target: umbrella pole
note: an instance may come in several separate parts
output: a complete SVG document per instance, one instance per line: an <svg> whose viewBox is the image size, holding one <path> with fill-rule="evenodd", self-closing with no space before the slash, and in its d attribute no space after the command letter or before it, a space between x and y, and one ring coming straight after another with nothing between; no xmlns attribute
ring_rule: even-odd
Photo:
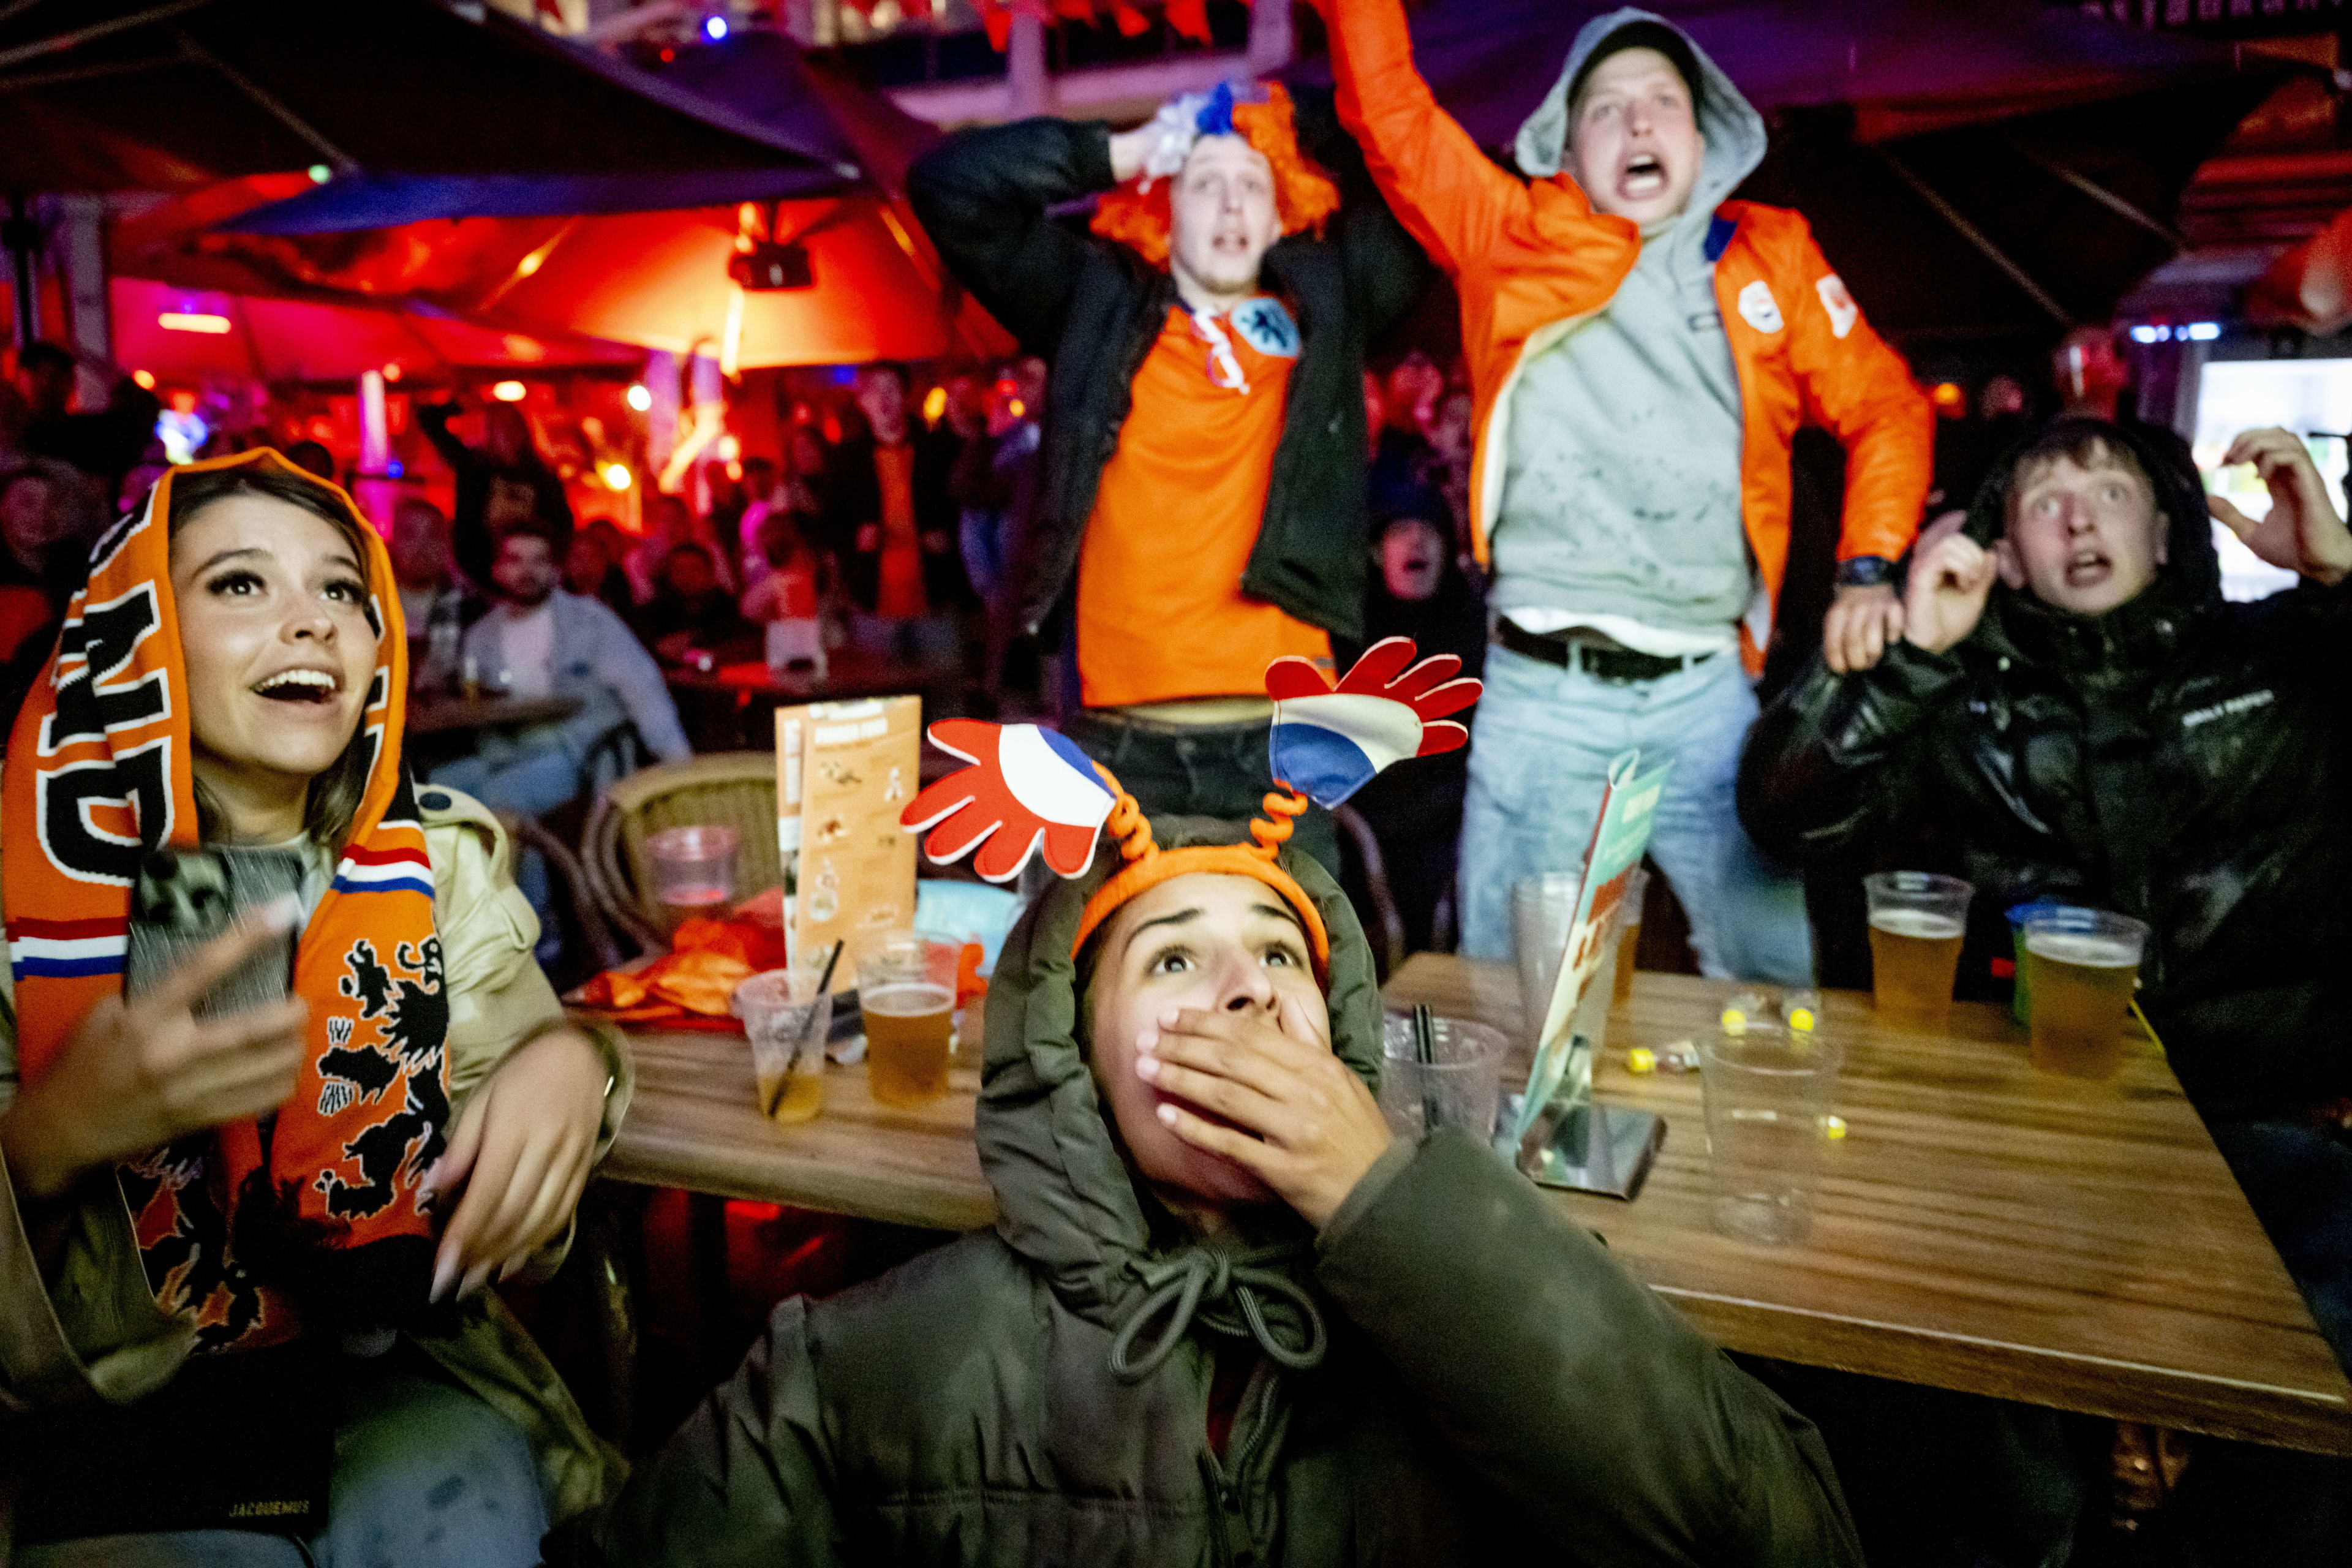
<svg viewBox="0 0 2352 1568"><path fill-rule="evenodd" d="M37 226L28 215L26 196L20 192L11 194L9 217L0 221L0 244L5 244L10 253L13 265L13 285L16 344L20 353L33 344L36 335L35 253L38 239Z"/></svg>

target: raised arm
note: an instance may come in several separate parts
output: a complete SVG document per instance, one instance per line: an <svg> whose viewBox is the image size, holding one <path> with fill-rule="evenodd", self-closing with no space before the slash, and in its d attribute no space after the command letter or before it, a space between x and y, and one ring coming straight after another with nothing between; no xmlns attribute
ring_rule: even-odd
<svg viewBox="0 0 2352 1568"><path fill-rule="evenodd" d="M1329 36L1339 118L1362 149L1364 162L1395 216L1443 269L1457 276L1466 260L1489 252L1506 218L1528 202L1525 185L1495 164L1438 103L1412 64L1409 30L1401 0L1316 0Z"/></svg>
<svg viewBox="0 0 2352 1568"><path fill-rule="evenodd" d="M917 216L957 278L1028 351L1052 360L1090 241L1049 216L1052 207L1106 190L1117 183L1107 127L1038 118L956 133L920 156L908 172L908 194Z"/></svg>
<svg viewBox="0 0 2352 1568"><path fill-rule="evenodd" d="M1466 1137L1442 1131L1391 1169L1377 1169L1323 1228L1317 1280L1395 1369L1450 1444L1536 1527L1575 1559L1615 1563L1780 1565L1825 1568L1861 1563L1861 1552L1823 1443L1810 1424L1739 1370L1526 1182Z"/></svg>
<svg viewBox="0 0 2352 1568"><path fill-rule="evenodd" d="M1790 352L1811 417L1837 438L1847 452L1847 478L1839 560L1870 556L1895 561L1909 548L1920 526L1933 470L1934 417L1930 403L1916 384L1904 359L1873 331L1800 219L1792 242L1799 249L1787 271L1803 279L1791 312Z"/></svg>
<svg viewBox="0 0 2352 1568"><path fill-rule="evenodd" d="M1333 176L1341 189L1343 205L1328 235L1343 257L1350 299L1361 315L1367 338L1374 337L1419 299L1434 275L1425 252L1391 212L1366 166L1361 150L1341 125L1332 93L1313 87L1292 89L1300 149Z"/></svg>

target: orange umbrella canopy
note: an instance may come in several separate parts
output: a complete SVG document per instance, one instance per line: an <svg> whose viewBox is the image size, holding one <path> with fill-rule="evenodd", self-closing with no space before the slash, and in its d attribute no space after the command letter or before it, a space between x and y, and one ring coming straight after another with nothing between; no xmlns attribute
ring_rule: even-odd
<svg viewBox="0 0 2352 1568"><path fill-rule="evenodd" d="M146 371L161 382L184 384L226 378L275 382L349 383L364 371L397 365L400 375L429 378L485 369L537 371L635 364L638 353L622 345L499 331L417 312L191 289L143 279L116 277L110 284L116 359L127 368Z"/></svg>
<svg viewBox="0 0 2352 1568"><path fill-rule="evenodd" d="M1013 342L949 278L900 206L876 193L859 192L781 204L580 217L433 219L386 229L302 237L188 233L117 258L122 270L185 286L330 300L411 300L506 331L553 337L576 335L679 353L700 352L738 368L1004 354ZM805 248L812 280L807 288L768 290L740 288L728 270L739 249L770 235Z"/></svg>

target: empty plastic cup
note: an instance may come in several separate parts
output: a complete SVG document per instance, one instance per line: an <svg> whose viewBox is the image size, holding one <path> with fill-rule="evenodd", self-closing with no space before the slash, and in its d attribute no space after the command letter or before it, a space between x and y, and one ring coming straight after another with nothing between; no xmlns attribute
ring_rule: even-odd
<svg viewBox="0 0 2352 1568"><path fill-rule="evenodd" d="M1748 1019L1738 1035L1727 1032L1702 1041L1699 1050L1713 1193L1710 1214L1715 1229L1733 1237L1774 1244L1800 1241L1811 1231L1826 1125L1842 1059L1840 1047L1816 1035L1790 1033L1766 1019Z"/></svg>
<svg viewBox="0 0 2352 1568"><path fill-rule="evenodd" d="M1931 1025L1948 1021L1973 886L1961 879L1916 871L1896 871L1867 877L1864 881L1875 1008L1889 1018Z"/></svg>
<svg viewBox="0 0 2352 1568"><path fill-rule="evenodd" d="M646 843L653 868L656 898L673 926L687 919L698 916L722 917L736 899L740 837L734 827L720 825L675 826L652 835Z"/></svg>
<svg viewBox="0 0 2352 1568"><path fill-rule="evenodd" d="M1559 974L1580 886L1580 874L1568 871L1519 879L1511 889L1511 911L1514 953L1520 984L1524 1036L1531 1051L1540 1047L1539 1035ZM1552 1105L1573 1105L1589 1101L1594 1058L1604 1047L1618 949L1625 932L1622 918L1604 933L1605 947L1597 971L1570 1020L1571 1053Z"/></svg>
<svg viewBox="0 0 2352 1568"><path fill-rule="evenodd" d="M1433 1018L1432 1062L1419 1061L1411 1015L1386 1014L1383 1017L1383 1068L1379 1099L1384 1118L1398 1137L1413 1141L1440 1126L1458 1127L1483 1146L1490 1142L1500 1103L1500 1075L1508 1043L1501 1030L1472 1021L1444 1017Z"/></svg>
<svg viewBox="0 0 2352 1568"><path fill-rule="evenodd" d="M833 994L817 989L818 971L778 970L753 974L736 988L731 1009L744 1024L753 1060L760 1104L764 1114L781 1124L813 1121L822 1109L827 1037L832 1013Z"/></svg>

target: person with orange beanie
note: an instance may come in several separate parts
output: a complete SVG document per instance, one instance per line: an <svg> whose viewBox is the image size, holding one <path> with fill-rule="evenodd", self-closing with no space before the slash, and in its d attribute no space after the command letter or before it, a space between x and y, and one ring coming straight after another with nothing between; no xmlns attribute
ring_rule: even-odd
<svg viewBox="0 0 2352 1568"><path fill-rule="evenodd" d="M1076 701L1063 731L1120 773L1151 810L1244 816L1269 784L1264 763L1268 710L1256 679L1270 658L1328 658L1331 637L1360 637L1365 561L1367 438L1360 388L1365 343L1417 296L1430 276L1419 250L1378 199L1325 96L1230 84L1176 100L1135 131L1045 118L959 133L919 159L908 178L915 210L957 276L1005 327L1050 364L1040 499L1032 539L1009 571L1004 597L1019 631L1052 629L1073 658ZM1335 830L1318 810L1300 825L1304 843L1336 867ZM1098 197L1089 234L1055 218L1055 210Z"/></svg>

